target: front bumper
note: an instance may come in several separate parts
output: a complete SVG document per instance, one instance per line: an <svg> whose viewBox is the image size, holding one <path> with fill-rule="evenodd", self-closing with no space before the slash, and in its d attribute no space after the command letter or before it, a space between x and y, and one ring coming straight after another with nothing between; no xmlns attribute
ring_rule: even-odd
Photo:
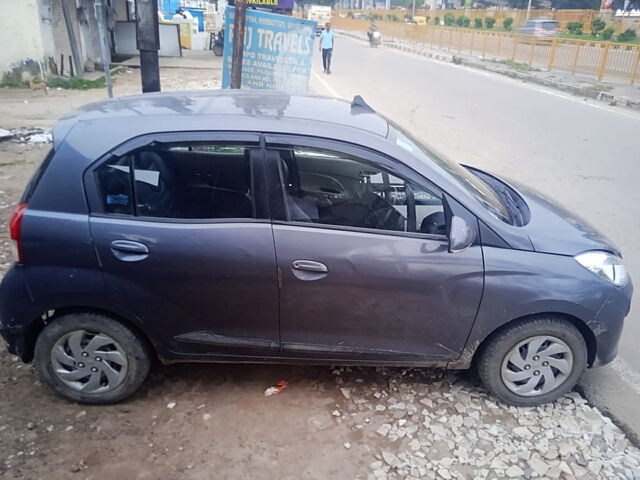
<svg viewBox="0 0 640 480"><path fill-rule="evenodd" d="M29 292L22 267L15 265L7 272L0 285L0 335L7 342L9 352L21 357L23 361L31 361L33 353L33 326L41 315L41 310Z"/></svg>
<svg viewBox="0 0 640 480"><path fill-rule="evenodd" d="M596 338L596 356L591 367L603 366L614 360L617 354L619 341L622 334L625 318L629 313L633 291L633 285L630 280L627 285L623 287L613 287L611 292L599 310L594 319L587 323L589 327L593 332Z"/></svg>

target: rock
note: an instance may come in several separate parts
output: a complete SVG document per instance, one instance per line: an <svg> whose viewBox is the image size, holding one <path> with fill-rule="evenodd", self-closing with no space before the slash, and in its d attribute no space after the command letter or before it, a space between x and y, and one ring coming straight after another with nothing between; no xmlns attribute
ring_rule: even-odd
<svg viewBox="0 0 640 480"><path fill-rule="evenodd" d="M464 417L463 421L463 425L468 428L474 427L473 426L477 423L476 419L470 416L466 416L468 417Z"/></svg>
<svg viewBox="0 0 640 480"><path fill-rule="evenodd" d="M351 448L351 444L348 442L346 442L343 444L345 449L347 449L347 450Z"/></svg>
<svg viewBox="0 0 640 480"><path fill-rule="evenodd" d="M546 462L539 458L540 457L536 455L532 456L528 463L529 467L539 476L544 476L549 468Z"/></svg>
<svg viewBox="0 0 640 480"><path fill-rule="evenodd" d="M389 432L391 428L391 425L389 424L382 424L376 431L379 435L384 436L386 436Z"/></svg>
<svg viewBox="0 0 640 480"><path fill-rule="evenodd" d="M398 402L400 403L393 404L389 406L389 409L392 410L406 410L407 408L406 404L402 402Z"/></svg>
<svg viewBox="0 0 640 480"><path fill-rule="evenodd" d="M345 399L349 400L351 397L350 389L345 387L341 387L340 390Z"/></svg>
<svg viewBox="0 0 640 480"><path fill-rule="evenodd" d="M382 457L385 462L390 466L394 468L400 465L401 463L400 459L393 453L387 451L383 451L382 453Z"/></svg>
<svg viewBox="0 0 640 480"><path fill-rule="evenodd" d="M398 425L401 427L405 425L407 421L405 419L401 419L399 420L398 421Z"/></svg>
<svg viewBox="0 0 640 480"><path fill-rule="evenodd" d="M208 413L204 413L206 414L203 414L203 420L208 421L211 417L212 416Z"/></svg>
<svg viewBox="0 0 640 480"><path fill-rule="evenodd" d="M505 470L505 473L508 477L513 478L520 478L524 477L524 471L516 465L511 466Z"/></svg>
<svg viewBox="0 0 640 480"><path fill-rule="evenodd" d="M430 430L434 435L438 435L441 437L445 438L447 435L447 431L442 425L438 424L434 424L429 426Z"/></svg>
<svg viewBox="0 0 640 480"><path fill-rule="evenodd" d="M35 424L32 422L28 422L26 426L27 429L29 430L33 430L35 428Z"/></svg>
<svg viewBox="0 0 640 480"><path fill-rule="evenodd" d="M530 431L528 427L524 426L520 426L520 427L513 428L512 432L516 435L523 438L530 439L533 437L533 433Z"/></svg>
<svg viewBox="0 0 640 480"><path fill-rule="evenodd" d="M73 465L72 465L71 469L70 469L72 473L77 473L81 471L81 467L79 465L75 464Z"/></svg>
<svg viewBox="0 0 640 480"><path fill-rule="evenodd" d="M177 405L176 402L171 402L166 405L166 407L169 409L174 409L176 406Z"/></svg>
<svg viewBox="0 0 640 480"><path fill-rule="evenodd" d="M550 447L546 454L544 456L545 459L549 460L553 460L558 457L558 449L555 447Z"/></svg>
<svg viewBox="0 0 640 480"><path fill-rule="evenodd" d="M420 440L414 439L409 443L409 447L412 451L416 451L420 450L421 446Z"/></svg>
<svg viewBox="0 0 640 480"><path fill-rule="evenodd" d="M467 409L464 405L458 402L459 403L456 403L454 407L455 407L456 411L460 414L466 413Z"/></svg>
<svg viewBox="0 0 640 480"><path fill-rule="evenodd" d="M573 476L573 472L572 470L566 462L562 461L559 465L558 467L560 470L562 472L570 476Z"/></svg>
<svg viewBox="0 0 640 480"><path fill-rule="evenodd" d="M76 419L80 419L87 415L85 410L81 410L75 417Z"/></svg>
<svg viewBox="0 0 640 480"><path fill-rule="evenodd" d="M452 479L453 477L450 472L446 469L442 468L439 468L437 471L438 475L442 477L443 479L448 480Z"/></svg>
<svg viewBox="0 0 640 480"><path fill-rule="evenodd" d="M339 410L335 409L337 410L333 410L331 414L332 414L332 416L336 417L340 417L340 413Z"/></svg>
<svg viewBox="0 0 640 480"><path fill-rule="evenodd" d="M381 412L386 410L386 407L383 405L376 405L375 410Z"/></svg>
<svg viewBox="0 0 640 480"><path fill-rule="evenodd" d="M433 408L434 406L433 401L427 398L422 398L424 399L419 400L419 403L430 408Z"/></svg>
<svg viewBox="0 0 640 480"><path fill-rule="evenodd" d="M604 464L600 461L594 460L588 463L587 467L593 474L597 476L602 468Z"/></svg>
<svg viewBox="0 0 640 480"><path fill-rule="evenodd" d="M562 473L559 467L557 466L553 466L547 471L546 476L552 479L558 479Z"/></svg>
<svg viewBox="0 0 640 480"><path fill-rule="evenodd" d="M54 430L54 426L53 425L49 425L46 429L48 432L52 432Z"/></svg>
<svg viewBox="0 0 640 480"><path fill-rule="evenodd" d="M65 428L65 432L71 432L69 431L73 430L74 427L71 425L70 425Z"/></svg>

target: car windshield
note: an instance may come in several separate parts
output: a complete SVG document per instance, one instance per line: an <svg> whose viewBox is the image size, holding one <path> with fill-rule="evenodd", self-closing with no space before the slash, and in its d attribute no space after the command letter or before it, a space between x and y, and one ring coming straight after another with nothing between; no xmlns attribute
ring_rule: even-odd
<svg viewBox="0 0 640 480"><path fill-rule="evenodd" d="M471 172L460 165L459 164L442 159L425 148L417 141L412 139L410 135L400 130L397 126L390 126L389 138L399 146L406 150L425 163L434 164L442 169L444 173L450 176L469 193L488 211L494 216L508 224L514 224L509 212L494 190L482 180Z"/></svg>

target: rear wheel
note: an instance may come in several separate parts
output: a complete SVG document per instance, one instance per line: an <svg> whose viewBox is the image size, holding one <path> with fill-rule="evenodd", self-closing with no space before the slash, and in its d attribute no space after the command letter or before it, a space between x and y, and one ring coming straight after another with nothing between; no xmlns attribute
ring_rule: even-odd
<svg viewBox="0 0 640 480"><path fill-rule="evenodd" d="M119 322L103 315L88 313L74 313L55 319L44 328L37 339L35 351L35 366L42 380L61 396L80 403L97 404L117 403L134 393L146 378L150 364L150 359L144 341L133 331Z"/></svg>
<svg viewBox="0 0 640 480"><path fill-rule="evenodd" d="M219 44L214 44L213 47L213 51L214 55L218 56L222 56L224 50L223 45Z"/></svg>
<svg viewBox="0 0 640 480"><path fill-rule="evenodd" d="M587 347L583 336L573 324L565 319L553 317L527 319L509 326L488 340L481 352L478 361L478 373L484 384L495 396L507 403L520 406L531 406L553 401L572 389L587 365Z"/></svg>

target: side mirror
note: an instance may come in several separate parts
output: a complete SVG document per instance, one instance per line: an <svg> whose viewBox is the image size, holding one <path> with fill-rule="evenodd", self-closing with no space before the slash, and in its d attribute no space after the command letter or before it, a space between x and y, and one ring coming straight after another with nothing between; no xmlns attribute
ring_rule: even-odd
<svg viewBox="0 0 640 480"><path fill-rule="evenodd" d="M449 236L449 253L456 253L464 250L473 244L475 240L475 234L463 218L456 216L451 216L451 223L448 238Z"/></svg>

